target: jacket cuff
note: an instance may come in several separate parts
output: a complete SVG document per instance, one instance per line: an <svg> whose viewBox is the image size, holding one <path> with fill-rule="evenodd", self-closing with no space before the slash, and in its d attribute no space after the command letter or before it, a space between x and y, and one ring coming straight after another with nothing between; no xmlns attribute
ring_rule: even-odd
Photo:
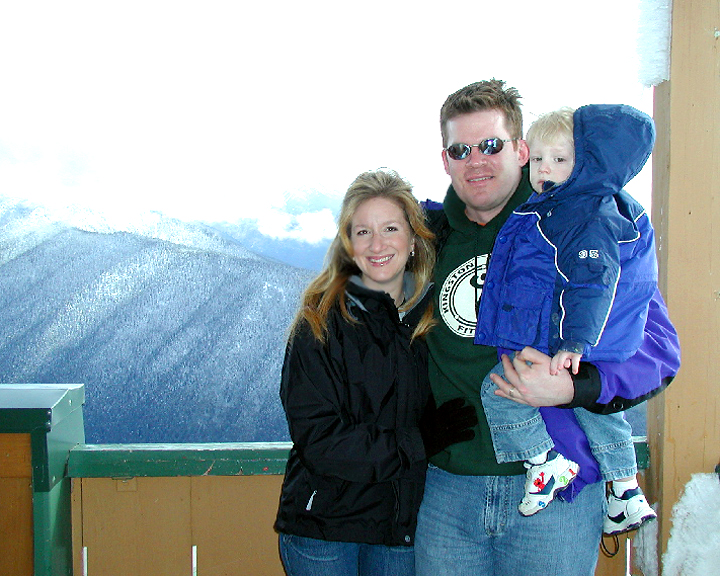
<svg viewBox="0 0 720 576"><path fill-rule="evenodd" d="M426 455L425 448L419 428L412 427L410 428L400 428L396 430L396 437L401 458L405 460L405 464L408 468L413 464L426 460Z"/></svg>
<svg viewBox="0 0 720 576"><path fill-rule="evenodd" d="M559 350L579 354L584 354L586 346L583 342L568 340L561 340L560 343Z"/></svg>
<svg viewBox="0 0 720 576"><path fill-rule="evenodd" d="M602 384L600 374L597 368L592 364L585 362L581 362L579 367L578 374L571 374L574 386L574 399L569 403L558 407L562 408L590 408L596 404L602 389Z"/></svg>

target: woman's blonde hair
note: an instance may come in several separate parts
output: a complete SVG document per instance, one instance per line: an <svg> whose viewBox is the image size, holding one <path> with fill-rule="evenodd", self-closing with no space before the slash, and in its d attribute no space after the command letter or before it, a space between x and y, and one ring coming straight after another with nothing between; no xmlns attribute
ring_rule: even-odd
<svg viewBox="0 0 720 576"><path fill-rule="evenodd" d="M357 321L348 313L345 289L350 277L361 273L353 258L353 252L350 234L352 219L361 203L374 198L385 198L395 203L402 209L415 240L414 253L408 260L405 268L414 276L415 284L414 294L401 306L400 311L412 308L422 296L426 286L431 280L435 261L434 236L427 226L424 213L412 193L412 186L393 170L376 170L360 174L349 187L343 200L338 221L338 231L329 248L322 271L310 284L302 296L300 308L291 327L291 336L303 321L307 322L315 337L324 343L327 332L327 321L330 310L337 304L343 316L350 322ZM432 310L429 306L413 333L413 338L425 335L432 325Z"/></svg>

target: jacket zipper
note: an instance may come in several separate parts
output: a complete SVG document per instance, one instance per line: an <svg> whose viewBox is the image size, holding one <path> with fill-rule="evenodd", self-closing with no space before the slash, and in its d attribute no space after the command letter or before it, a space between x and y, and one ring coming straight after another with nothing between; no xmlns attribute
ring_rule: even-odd
<svg viewBox="0 0 720 576"><path fill-rule="evenodd" d="M314 498L317 493L317 490L314 490L306 506L306 511L311 511L312 506Z"/></svg>

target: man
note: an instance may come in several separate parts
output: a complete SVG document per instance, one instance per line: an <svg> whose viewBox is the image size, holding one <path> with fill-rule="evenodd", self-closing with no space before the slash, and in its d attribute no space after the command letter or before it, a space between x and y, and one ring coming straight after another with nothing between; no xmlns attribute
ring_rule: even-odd
<svg viewBox="0 0 720 576"><path fill-rule="evenodd" d="M583 407L602 414L623 410L654 395L670 383L680 365L678 341L659 292L651 300L643 347L625 363L583 363L577 376L565 371L550 377L550 357L528 347L513 358L503 357L505 379L492 376L503 397L540 408L555 445L581 464L581 473L566 491L542 513L523 518L516 508L524 493L524 468L520 463L497 464L478 391L482 380L497 362L497 349L473 345L478 303L483 287L484 272L495 242L505 241L500 231L509 214L529 197L531 190L527 172L528 148L522 137L522 119L518 91L495 79L472 84L449 96L442 109L443 163L452 181L441 210L429 210L429 217L439 239L440 249L435 273L437 325L428 337L431 385L438 404L459 396L475 406L480 420L473 440L455 444L432 457L416 537L416 563L418 576L500 576L532 574L593 575L603 526L604 486L586 441L569 408Z"/></svg>

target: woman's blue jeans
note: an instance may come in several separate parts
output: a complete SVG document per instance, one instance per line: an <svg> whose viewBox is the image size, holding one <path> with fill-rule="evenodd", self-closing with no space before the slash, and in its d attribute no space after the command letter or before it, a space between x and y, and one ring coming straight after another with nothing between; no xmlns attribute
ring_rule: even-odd
<svg viewBox="0 0 720 576"><path fill-rule="evenodd" d="M415 576L414 554L412 547L394 547L344 542L333 542L285 534L280 534L279 541L282 561L288 576Z"/></svg>
<svg viewBox="0 0 720 576"><path fill-rule="evenodd" d="M605 507L604 482L587 485L572 503L556 500L545 509L529 517L522 517L516 508L524 493L525 476L460 476L429 466L424 498L420 510L415 545L416 571L418 576L506 576L553 575L593 576L598 557Z"/></svg>

